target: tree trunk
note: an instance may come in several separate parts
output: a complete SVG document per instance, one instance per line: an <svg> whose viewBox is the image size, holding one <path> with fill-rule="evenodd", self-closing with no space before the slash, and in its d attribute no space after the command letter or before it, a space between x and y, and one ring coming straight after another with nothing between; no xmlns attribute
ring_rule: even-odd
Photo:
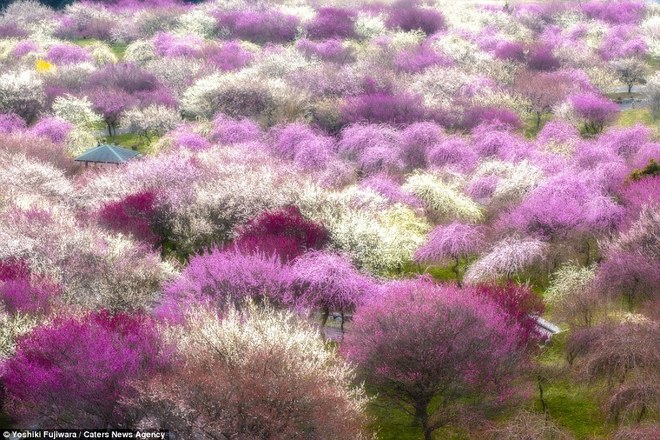
<svg viewBox="0 0 660 440"><path fill-rule="evenodd" d="M457 282L458 287L462 287L462 281L460 276L459 265L459 258L455 256L455 263L452 267L452 271L454 272Z"/></svg>
<svg viewBox="0 0 660 440"><path fill-rule="evenodd" d="M415 404L415 411L413 423L414 426L421 426L423 431L425 440L432 440L433 428L429 424L429 417L427 411L428 406L431 401L420 401Z"/></svg>
<svg viewBox="0 0 660 440"><path fill-rule="evenodd" d="M536 128L538 129L540 127L541 117L541 112L536 112Z"/></svg>
<svg viewBox="0 0 660 440"><path fill-rule="evenodd" d="M634 84L630 83L628 85L628 93L630 96L632 89L633 85Z"/></svg>
<svg viewBox="0 0 660 440"><path fill-rule="evenodd" d="M547 405L544 399L544 395L543 380L542 376L540 375L541 374L537 375L537 381L539 392L539 398L542 406L542 410L544 414L547 414Z"/></svg>
<svg viewBox="0 0 660 440"><path fill-rule="evenodd" d="M321 335L324 341L326 340L325 331L325 326L329 317L329 309L325 308L323 311L321 319L321 323L320 327Z"/></svg>

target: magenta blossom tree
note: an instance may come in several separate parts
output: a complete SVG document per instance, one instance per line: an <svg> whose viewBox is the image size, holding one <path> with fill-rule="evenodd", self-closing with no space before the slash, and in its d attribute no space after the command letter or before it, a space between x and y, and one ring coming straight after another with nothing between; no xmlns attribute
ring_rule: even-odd
<svg viewBox="0 0 660 440"><path fill-rule="evenodd" d="M584 122L584 128L587 133L596 134L602 131L605 125L614 119L618 110L618 106L606 98L594 94L586 93L572 96L570 99L572 106L576 113Z"/></svg>
<svg viewBox="0 0 660 440"><path fill-rule="evenodd" d="M417 1L407 0L399 0L391 9L386 23L389 28L399 28L405 31L420 30L429 35L442 30L446 27L444 17L439 11L431 9L427 9L419 7Z"/></svg>
<svg viewBox="0 0 660 440"><path fill-rule="evenodd" d="M313 39L329 39L333 38L340 39L351 38L355 36L354 23L356 13L349 9L334 7L322 7L317 12L316 16L306 27L308 36Z"/></svg>
<svg viewBox="0 0 660 440"><path fill-rule="evenodd" d="M508 322L506 317L497 306L472 294L452 286L441 286L424 279L390 282L370 301L357 309L351 331L346 337L343 348L348 358L357 363L367 381L378 387L380 394L395 401L421 424L425 440L431 440L434 431L451 423L461 411L474 412L479 403L489 396L498 399L505 397L508 380L516 374L521 356L518 346L516 325Z"/></svg>
<svg viewBox="0 0 660 440"><path fill-rule="evenodd" d="M48 428L77 428L84 426L89 428L128 427L132 424L130 414L122 410L119 404L121 399L131 394L131 381L145 377L167 368L171 352L161 341L153 321L144 316L122 314L114 315L101 311L79 317L59 318L48 324L36 328L19 339L15 355L4 363L2 378L7 398L6 411L24 426L38 426Z"/></svg>
<svg viewBox="0 0 660 440"><path fill-rule="evenodd" d="M207 303L217 308L223 308L229 300L238 304L246 298L262 301L266 300L275 303L282 303L289 297L290 271L284 266L276 255L267 256L262 253L245 254L235 251L225 251L215 248L209 252L192 257L189 264L178 278L166 285L164 289L165 297L162 303L161 314L177 319L189 304Z"/></svg>
<svg viewBox="0 0 660 440"><path fill-rule="evenodd" d="M658 285L660 285L660 262L639 251L615 250L609 254L599 268L596 279L597 286L602 293L614 298L624 298L627 310L630 311L643 300L657 299Z"/></svg>
<svg viewBox="0 0 660 440"><path fill-rule="evenodd" d="M455 222L448 225L441 225L435 228L430 234L426 243L415 252L414 256L414 260L418 262L439 262L452 261L452 270L455 274L458 285L462 286L462 276L459 266L462 258L476 254L482 250L485 244L482 227Z"/></svg>

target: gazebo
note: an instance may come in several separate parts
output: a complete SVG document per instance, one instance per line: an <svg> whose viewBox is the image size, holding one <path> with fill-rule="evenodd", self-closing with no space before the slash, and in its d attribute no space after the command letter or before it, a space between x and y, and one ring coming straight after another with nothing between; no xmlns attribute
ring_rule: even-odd
<svg viewBox="0 0 660 440"><path fill-rule="evenodd" d="M89 163L112 164L119 165L137 157L141 157L140 153L136 151L127 149L113 144L99 144L99 145L87 151L73 160L77 162L85 162L87 167Z"/></svg>

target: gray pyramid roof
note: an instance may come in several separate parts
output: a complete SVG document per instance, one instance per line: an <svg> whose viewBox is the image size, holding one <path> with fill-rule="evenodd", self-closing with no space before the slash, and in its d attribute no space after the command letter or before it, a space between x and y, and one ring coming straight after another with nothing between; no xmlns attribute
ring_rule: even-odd
<svg viewBox="0 0 660 440"><path fill-rule="evenodd" d="M101 144L87 151L73 160L81 162L104 163L111 163L116 164L123 163L133 158L141 156L139 152L120 147L113 144Z"/></svg>

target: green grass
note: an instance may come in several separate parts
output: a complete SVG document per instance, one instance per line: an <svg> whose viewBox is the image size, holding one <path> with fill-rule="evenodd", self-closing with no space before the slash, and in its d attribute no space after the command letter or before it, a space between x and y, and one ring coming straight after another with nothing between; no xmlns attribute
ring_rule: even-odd
<svg viewBox="0 0 660 440"><path fill-rule="evenodd" d="M376 398L369 404L369 412L373 419L371 426L372 430L378 433L379 440L416 440L423 439L423 433L420 427L416 427L412 426L412 417L385 399L380 398Z"/></svg>
<svg viewBox="0 0 660 440"><path fill-rule="evenodd" d="M423 432L420 426L413 426L413 417L385 398L377 397L369 404L368 411L373 420L370 426L371 430L377 433L379 440L424 440ZM455 426L440 429L434 432L433 438L436 440L468 440L471 438L464 432Z"/></svg>
<svg viewBox="0 0 660 440"><path fill-rule="evenodd" d="M607 422L599 405L598 387L581 383L567 372L561 372L544 386L544 396L551 419L558 425L571 431L578 440L606 437L613 429L613 425ZM566 332L554 336L538 360L543 365L560 371L566 366L565 355ZM535 410L541 411L541 404L536 393L530 403Z"/></svg>
<svg viewBox="0 0 660 440"><path fill-rule="evenodd" d="M110 45L111 50L116 57L120 60L122 59L126 50L127 45L122 43L115 43ZM94 44L99 43L106 43L96 39L77 39L72 42L83 47L88 47Z"/></svg>
<svg viewBox="0 0 660 440"><path fill-rule="evenodd" d="M143 154L148 152L149 143L142 139L136 134L132 133L127 133L125 134L121 134L114 136L105 136L105 142L111 143L127 148L131 149L134 147ZM152 139L152 143L156 141L158 139Z"/></svg>
<svg viewBox="0 0 660 440"><path fill-rule="evenodd" d="M552 114L543 114L538 128L536 125L536 116L528 116L522 120L523 125L522 127L522 131L525 137L529 139L535 138L539 131L542 129L546 122L550 121L552 118Z"/></svg>
<svg viewBox="0 0 660 440"><path fill-rule="evenodd" d="M126 44L119 43L115 43L110 46L112 51L114 54L119 60L123 59L127 46Z"/></svg>
<svg viewBox="0 0 660 440"><path fill-rule="evenodd" d="M548 413L555 423L568 429L579 439L604 438L612 431L613 426L607 423L603 416L602 410L598 405L598 397L594 391L584 385L571 380L556 380L547 385L545 389L545 398L548 408Z"/></svg>
<svg viewBox="0 0 660 440"><path fill-rule="evenodd" d="M654 121L648 108L641 108L637 109L630 109L621 111L617 120L616 124L620 126L632 126L641 123L645 125L657 128L660 127L660 121Z"/></svg>
<svg viewBox="0 0 660 440"><path fill-rule="evenodd" d="M398 276L410 277L425 273L430 275L435 279L439 281L451 281L455 280L455 275L450 266L435 266L427 268L427 266L423 264L419 265L412 261L405 264ZM463 263L460 268L464 269Z"/></svg>

